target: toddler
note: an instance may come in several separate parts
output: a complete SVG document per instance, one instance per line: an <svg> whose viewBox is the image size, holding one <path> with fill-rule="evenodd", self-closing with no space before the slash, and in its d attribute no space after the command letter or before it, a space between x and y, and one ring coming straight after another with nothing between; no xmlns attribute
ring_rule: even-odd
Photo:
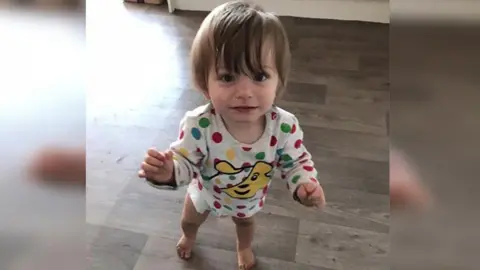
<svg viewBox="0 0 480 270"><path fill-rule="evenodd" d="M257 6L239 1L219 5L203 21L193 42L191 53L192 75L196 88L204 94L209 103L186 113L180 124L179 137L165 153L150 148L139 172L139 176L158 186L166 185L176 187L189 184L185 200L181 224L183 235L177 245L178 256L189 260L199 226L204 222L209 214L220 216L231 216L236 225L238 264L240 269L252 269L255 264L255 258L251 246L254 233L254 215L262 209L274 170L278 170L295 200L308 207L322 207L325 203L323 190L316 178L317 174L309 153L303 144L303 133L298 121L294 115L274 105L275 97L285 89L290 61L290 52L287 36L281 23L277 17L264 11Z"/></svg>

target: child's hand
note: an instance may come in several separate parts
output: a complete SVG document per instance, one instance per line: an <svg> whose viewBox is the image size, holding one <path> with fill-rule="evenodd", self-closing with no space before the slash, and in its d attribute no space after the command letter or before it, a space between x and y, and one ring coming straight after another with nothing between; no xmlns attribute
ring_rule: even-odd
<svg viewBox="0 0 480 270"><path fill-rule="evenodd" d="M324 194L323 189L319 184L311 183L305 183L307 184L302 184L298 186L296 193L298 198L300 201L300 203L308 207L312 207L323 208L325 205L325 198Z"/></svg>
<svg viewBox="0 0 480 270"><path fill-rule="evenodd" d="M138 173L139 178L147 178L157 183L162 184L169 184L174 181L173 177L174 171L173 154L171 151L165 152L160 152L153 148L149 149L145 158L141 165L141 169Z"/></svg>

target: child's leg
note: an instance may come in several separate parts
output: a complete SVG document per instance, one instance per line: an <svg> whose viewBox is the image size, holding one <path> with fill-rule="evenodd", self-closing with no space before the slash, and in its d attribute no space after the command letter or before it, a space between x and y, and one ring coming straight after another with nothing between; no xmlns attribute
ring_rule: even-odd
<svg viewBox="0 0 480 270"><path fill-rule="evenodd" d="M237 239L237 252L239 268L241 270L248 270L253 268L255 264L255 259L252 248L252 245L254 233L254 221L253 217L247 218L242 219L233 217L232 219L236 225Z"/></svg>
<svg viewBox="0 0 480 270"><path fill-rule="evenodd" d="M187 260L191 258L191 252L196 238L197 232L201 224L205 221L209 214L209 211L206 211L202 214L198 213L195 208L191 199L188 193L186 194L185 200L181 223L183 234L177 245L177 252L180 258Z"/></svg>

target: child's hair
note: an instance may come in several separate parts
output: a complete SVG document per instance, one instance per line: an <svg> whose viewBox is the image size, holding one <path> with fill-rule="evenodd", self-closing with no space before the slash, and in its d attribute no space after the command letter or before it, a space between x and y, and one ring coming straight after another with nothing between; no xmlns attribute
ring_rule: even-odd
<svg viewBox="0 0 480 270"><path fill-rule="evenodd" d="M275 64L279 77L279 86L276 92L285 90L290 66L290 50L287 35L280 21L275 15L266 12L259 6L241 1L233 1L218 6L204 19L194 39L191 50L191 60L193 81L198 90L208 92L208 76L213 66L216 70L221 67L234 74L244 74L250 76L265 72L262 67L262 62L267 53L273 53Z"/></svg>

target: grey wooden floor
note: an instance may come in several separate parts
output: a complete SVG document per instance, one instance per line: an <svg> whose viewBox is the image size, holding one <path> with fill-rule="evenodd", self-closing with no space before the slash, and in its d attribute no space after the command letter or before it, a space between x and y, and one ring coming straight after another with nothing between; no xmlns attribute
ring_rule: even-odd
<svg viewBox="0 0 480 270"><path fill-rule="evenodd" d="M180 233L179 222L185 188L176 192L154 190L135 176L146 149L151 146L165 148L177 137L178 124L185 111L203 103L202 98L189 85L188 48L205 13L195 12L180 12L170 16L165 8L121 3L111 0L89 4L87 8L87 43L90 60L87 108L88 112L87 139L87 227L88 269L142 270L165 269L235 269L236 263L234 226L229 219L209 219L200 230L195 260L186 264L176 258L175 245ZM313 155L329 206L322 212L306 209L291 200L281 180L274 181L264 211L258 215L254 250L259 258L259 269L350 269L361 270L388 269L387 255L389 247L388 144L386 128L386 115L389 105L388 76L388 26L366 23L290 18L283 19L291 40L293 55L291 82L279 105L297 115L305 132L305 143Z"/></svg>

